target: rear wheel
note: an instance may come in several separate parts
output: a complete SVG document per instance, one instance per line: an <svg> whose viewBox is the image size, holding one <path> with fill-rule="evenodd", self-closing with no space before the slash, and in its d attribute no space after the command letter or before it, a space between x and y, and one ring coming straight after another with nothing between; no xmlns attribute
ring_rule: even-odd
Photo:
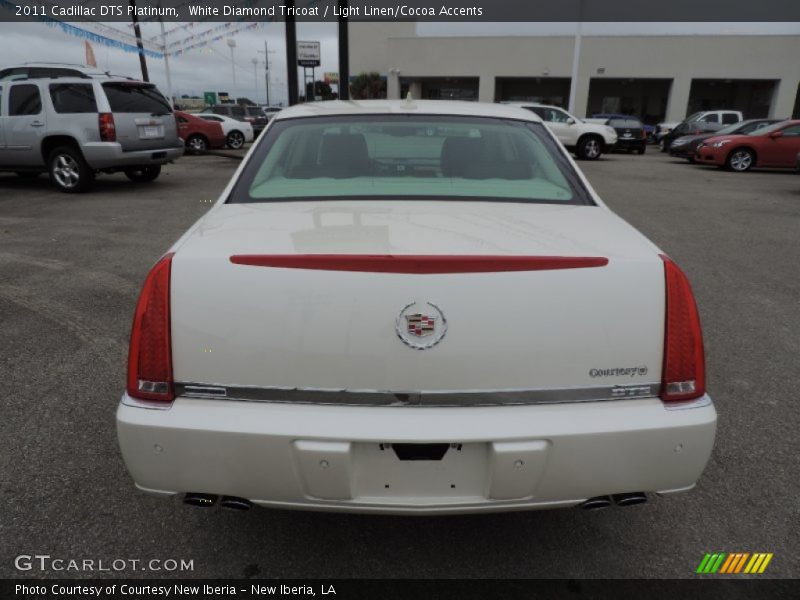
<svg viewBox="0 0 800 600"><path fill-rule="evenodd" d="M48 170L51 182L61 191L67 193L75 193L86 191L94 181L94 173L85 161L80 151L73 147L63 146L52 150L48 160Z"/></svg>
<svg viewBox="0 0 800 600"><path fill-rule="evenodd" d="M596 136L586 136L579 141L576 151L578 158L585 160L596 160L602 153L602 141Z"/></svg>
<svg viewBox="0 0 800 600"><path fill-rule="evenodd" d="M151 182L158 178L161 172L161 165L156 165L154 166L145 166L125 169L124 173L131 181L143 183Z"/></svg>
<svg viewBox="0 0 800 600"><path fill-rule="evenodd" d="M205 153L208 149L209 145L207 140L204 136L197 134L192 134L186 141L186 146L190 153L196 155Z"/></svg>
<svg viewBox="0 0 800 600"><path fill-rule="evenodd" d="M245 143L245 139L244 134L238 131L231 131L227 136L227 146L232 149L239 149L243 147Z"/></svg>
<svg viewBox="0 0 800 600"><path fill-rule="evenodd" d="M744 172L752 168L755 163L755 154L750 150L746 148L739 148L733 150L729 155L726 161L726 167L730 170L738 172Z"/></svg>

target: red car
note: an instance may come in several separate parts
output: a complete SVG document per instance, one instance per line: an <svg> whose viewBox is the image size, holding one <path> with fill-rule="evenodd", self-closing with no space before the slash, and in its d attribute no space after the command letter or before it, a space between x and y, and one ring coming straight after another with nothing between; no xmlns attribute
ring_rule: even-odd
<svg viewBox="0 0 800 600"><path fill-rule="evenodd" d="M175 116L177 123L179 136L184 140L187 151L193 154L201 154L210 149L224 148L227 142L226 137L221 126L218 122L207 121L188 113L180 111L175 111Z"/></svg>
<svg viewBox="0 0 800 600"><path fill-rule="evenodd" d="M727 168L734 171L743 172L755 167L788 168L795 167L796 157L800 149L800 120L788 120L742 135L728 135L716 136L708 139L696 149L696 162L703 164L711 164Z"/></svg>

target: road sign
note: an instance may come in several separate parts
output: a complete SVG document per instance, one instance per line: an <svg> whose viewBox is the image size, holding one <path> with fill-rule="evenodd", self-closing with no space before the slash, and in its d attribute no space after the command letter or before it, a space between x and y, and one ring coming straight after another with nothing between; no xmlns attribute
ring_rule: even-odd
<svg viewBox="0 0 800 600"><path fill-rule="evenodd" d="M207 91L203 93L203 95L205 104L210 106L215 105L218 103L217 93L212 91Z"/></svg>
<svg viewBox="0 0 800 600"><path fill-rule="evenodd" d="M323 75L323 79L325 83L330 84L339 84L339 73L335 72L325 72Z"/></svg>
<svg viewBox="0 0 800 600"><path fill-rule="evenodd" d="M321 57L320 42L312 41L297 41L297 62L299 67L317 67L321 65Z"/></svg>

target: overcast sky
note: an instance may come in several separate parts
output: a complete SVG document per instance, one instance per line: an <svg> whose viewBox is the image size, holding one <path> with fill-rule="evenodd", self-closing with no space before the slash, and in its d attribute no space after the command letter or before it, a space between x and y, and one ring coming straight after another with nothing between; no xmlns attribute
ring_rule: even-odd
<svg viewBox="0 0 800 600"><path fill-rule="evenodd" d="M232 65L230 48L221 40L171 59L173 94L201 95L203 91L228 91L233 97L246 96L260 103L265 103L264 40L269 44L271 73L271 103L287 102L284 23L265 23L263 28L241 32L235 36L236 46ZM32 61L84 63L84 41L40 23L15 23L1 22L0 27L0 66ZM732 34L800 34L800 23L584 23L581 28L585 35ZM457 35L572 35L577 29L576 23L420 23L417 27L418 35L430 36ZM317 78L321 80L323 71L338 72L337 28L335 23L297 23L297 40L321 41L322 66L317 71ZM140 77L138 55L94 43L93 47L99 68L118 74ZM167 86L163 60L147 58L151 78L166 94ZM94 27L83 25L98 33L109 33L98 28L112 27L130 36L130 28L122 23L108 23ZM157 24L143 23L142 28L145 39L158 36L160 30ZM219 24L206 24L197 26L197 32ZM186 35L182 32L168 38L168 42ZM254 73L253 58L261 61ZM167 30L175 28L176 24L167 24Z"/></svg>

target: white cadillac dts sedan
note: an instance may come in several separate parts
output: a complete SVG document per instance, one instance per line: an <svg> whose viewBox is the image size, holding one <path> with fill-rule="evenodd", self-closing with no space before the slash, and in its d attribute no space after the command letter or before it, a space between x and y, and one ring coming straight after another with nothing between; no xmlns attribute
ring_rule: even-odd
<svg viewBox="0 0 800 600"><path fill-rule="evenodd" d="M506 105L407 100L311 103L278 112L215 205L155 264L146 280L134 315L126 390L117 413L118 437L125 462L139 490L162 496L181 495L188 504L246 509L253 505L300 509L419 514L457 513L579 506L589 508L644 503L648 493L667 494L692 489L707 464L715 438L716 412L705 390L704 353L699 318L688 280L673 261L605 206L564 150L533 112Z"/></svg>

